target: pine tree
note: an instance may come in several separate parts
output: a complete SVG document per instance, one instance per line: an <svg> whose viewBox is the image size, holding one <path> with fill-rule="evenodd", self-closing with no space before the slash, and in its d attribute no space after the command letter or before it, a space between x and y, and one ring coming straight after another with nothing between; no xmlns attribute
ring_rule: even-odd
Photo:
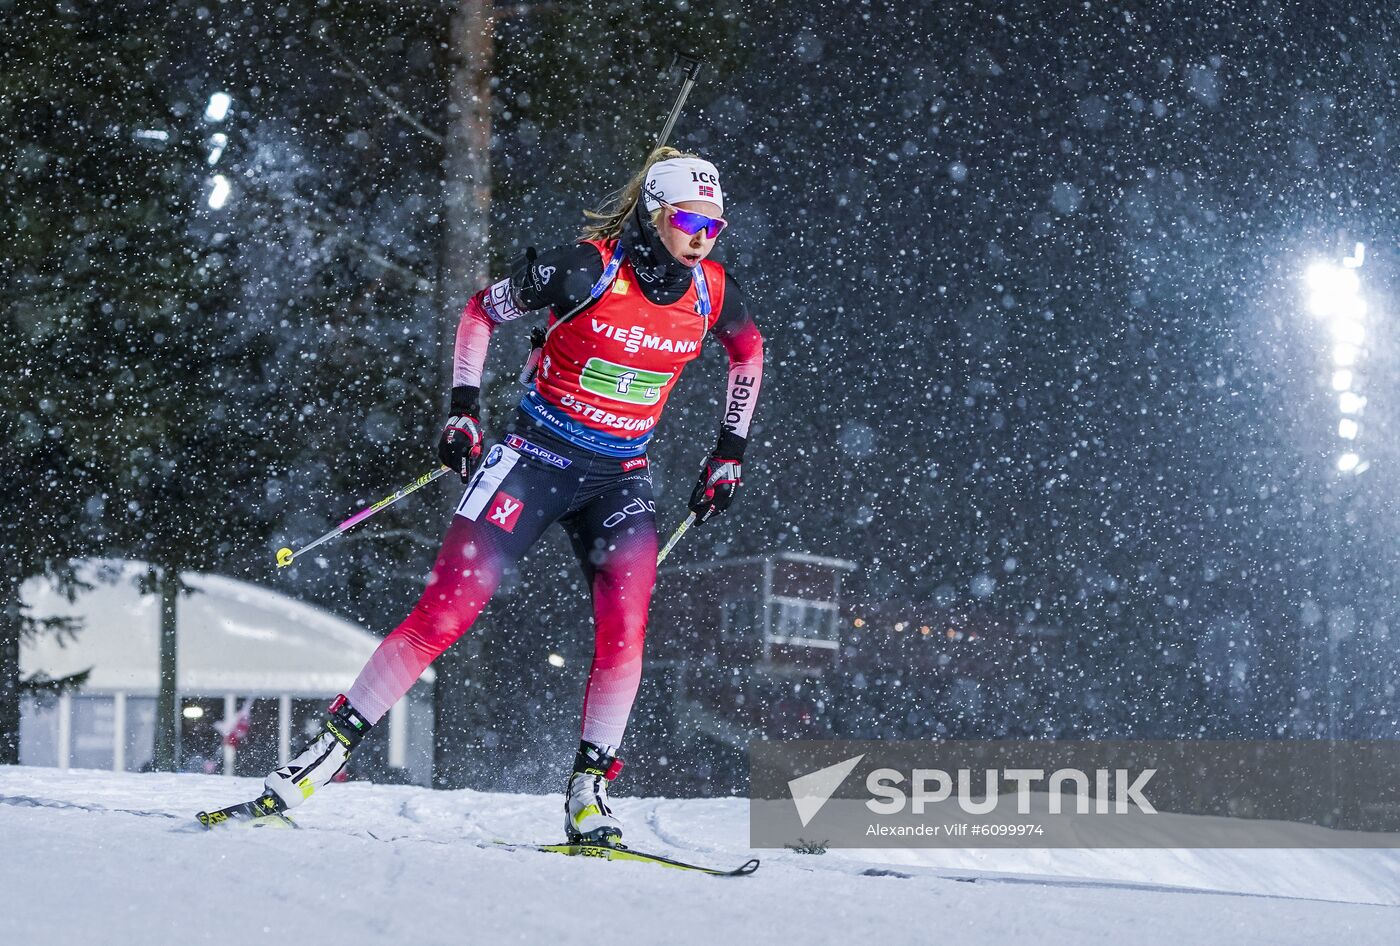
<svg viewBox="0 0 1400 946"><path fill-rule="evenodd" d="M214 238L198 229L197 209L206 181L200 111L173 82L162 42L167 26L159 9L65 5L14 13L0 52L0 181L5 189L0 256L6 340L1 356L12 458L3 472L9 512L0 525L0 763L17 761L19 700L32 681L20 680L19 645L30 634L82 629L33 620L20 597L24 581L42 576L73 592L80 587L74 559L103 554L146 558L163 582L210 557L209 511L250 462L216 418L220 374L240 364L228 351L218 304L223 266ZM174 727L174 705L167 697L162 724Z"/></svg>

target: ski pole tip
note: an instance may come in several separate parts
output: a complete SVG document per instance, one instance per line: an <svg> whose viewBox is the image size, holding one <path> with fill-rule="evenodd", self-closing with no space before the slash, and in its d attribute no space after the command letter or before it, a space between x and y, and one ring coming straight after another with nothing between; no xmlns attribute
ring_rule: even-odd
<svg viewBox="0 0 1400 946"><path fill-rule="evenodd" d="M278 550L276 554L276 560L278 568L288 566L293 562L294 554L290 548L284 547Z"/></svg>

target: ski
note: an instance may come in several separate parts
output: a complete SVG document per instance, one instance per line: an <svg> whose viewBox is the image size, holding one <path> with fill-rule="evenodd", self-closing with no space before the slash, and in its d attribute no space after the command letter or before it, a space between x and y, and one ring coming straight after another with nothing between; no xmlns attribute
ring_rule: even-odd
<svg viewBox="0 0 1400 946"><path fill-rule="evenodd" d="M496 845L513 850L532 850L541 852L624 861L650 863L674 869L698 872L714 876L748 876L756 871L760 863L759 858L751 859L737 868L730 870L708 867L685 862L661 855L634 850L622 844L569 843L557 844L520 844L498 841Z"/></svg>
<svg viewBox="0 0 1400 946"><path fill-rule="evenodd" d="M491 844L476 842L485 847L495 847L510 850L524 850L567 855L654 864L673 869L696 872L714 876L746 876L755 872L761 862L756 857L733 869L723 869L694 864L657 854L635 850L621 844L580 843L544 844L521 844L498 840ZM209 812L201 811L196 814L197 821L207 829L224 826L298 828L297 824L287 816L281 802L275 795L266 794L255 800ZM369 837L378 841L416 840L420 841L433 840L426 838L382 838L367 831Z"/></svg>
<svg viewBox="0 0 1400 946"><path fill-rule="evenodd" d="M225 825L235 825L249 827L295 828L299 826L285 814L281 800L271 794L265 794L257 799L211 812L201 811L196 814L196 820L207 829Z"/></svg>

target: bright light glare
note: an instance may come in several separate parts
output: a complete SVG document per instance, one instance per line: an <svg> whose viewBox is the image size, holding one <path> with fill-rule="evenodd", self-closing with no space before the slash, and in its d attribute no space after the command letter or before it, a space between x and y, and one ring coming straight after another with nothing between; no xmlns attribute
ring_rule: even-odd
<svg viewBox="0 0 1400 946"><path fill-rule="evenodd" d="M227 145L227 136L222 133L216 133L211 138L211 149L207 161L210 166L215 165L220 159Z"/></svg>
<svg viewBox="0 0 1400 946"><path fill-rule="evenodd" d="M205 112L205 118L216 123L225 119L231 105L231 97L225 92L216 92L211 96Z"/></svg>
<svg viewBox="0 0 1400 946"><path fill-rule="evenodd" d="M1365 300L1356 295L1346 295L1335 298L1329 317L1336 319L1361 320L1366 315L1367 307Z"/></svg>
<svg viewBox="0 0 1400 946"><path fill-rule="evenodd" d="M1307 283L1315 297L1334 298L1356 294L1359 288L1359 278L1353 270L1318 261L1309 267L1306 274Z"/></svg>
<svg viewBox="0 0 1400 946"><path fill-rule="evenodd" d="M1359 321L1365 316L1367 309L1365 300L1355 295L1327 296L1314 295L1309 301L1309 308L1313 315L1334 321Z"/></svg>
<svg viewBox="0 0 1400 946"><path fill-rule="evenodd" d="M1339 409L1342 414L1349 415L1358 415L1362 413L1366 403L1366 399L1353 392L1348 391L1340 394L1339 401Z"/></svg>
<svg viewBox="0 0 1400 946"><path fill-rule="evenodd" d="M1350 268L1358 268L1362 266L1365 260L1366 246L1364 242L1355 242L1354 247L1353 254L1343 260L1343 265Z"/></svg>
<svg viewBox="0 0 1400 946"><path fill-rule="evenodd" d="M228 179L222 175L215 175L213 179L213 188L208 199L208 207L216 210L221 209L227 202L231 189Z"/></svg>
<svg viewBox="0 0 1400 946"><path fill-rule="evenodd" d="M1338 457L1337 462L1337 467L1340 472L1349 472L1355 469L1360 461L1359 457L1356 453L1348 452Z"/></svg>
<svg viewBox="0 0 1400 946"><path fill-rule="evenodd" d="M182 711L182 715L185 719L194 720L202 719L204 712L202 707L195 705L190 706L185 706Z"/></svg>
<svg viewBox="0 0 1400 946"><path fill-rule="evenodd" d="M1333 354L1333 363L1338 367L1349 367L1355 365L1358 354L1358 349L1354 346L1344 344L1340 344L1334 347Z"/></svg>
<svg viewBox="0 0 1400 946"><path fill-rule="evenodd" d="M1344 417L1340 419L1338 427L1338 436L1343 439L1348 440L1355 440L1359 433L1359 424L1353 419Z"/></svg>
<svg viewBox="0 0 1400 946"><path fill-rule="evenodd" d="M1365 340L1365 328L1358 322L1338 319L1331 322L1332 335L1337 343L1350 345L1359 348Z"/></svg>
<svg viewBox="0 0 1400 946"><path fill-rule="evenodd" d="M561 654L554 653L550 653L547 658L547 662L554 667L564 667L565 661Z"/></svg>
<svg viewBox="0 0 1400 946"><path fill-rule="evenodd" d="M1351 390L1353 382L1353 372L1345 369L1335 371L1332 377L1332 386L1334 390L1339 392Z"/></svg>

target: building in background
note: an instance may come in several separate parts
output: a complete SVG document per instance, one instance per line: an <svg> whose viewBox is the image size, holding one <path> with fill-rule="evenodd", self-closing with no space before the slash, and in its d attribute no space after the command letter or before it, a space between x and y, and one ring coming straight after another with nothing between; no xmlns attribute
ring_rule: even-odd
<svg viewBox="0 0 1400 946"><path fill-rule="evenodd" d="M187 572L181 576L191 593L180 597L178 607L178 702L182 715L179 767L183 770L259 776L287 759L317 726L329 699L349 686L380 640L363 629L326 611L257 585L218 575ZM21 718L21 764L140 771L152 762L157 681L160 596L140 594L139 583L148 565L133 561L91 560L80 570L87 587L72 602L48 583L34 579L24 587L24 600L35 618L75 617L81 630L68 639L45 635L26 643L21 653L22 674L58 678L90 669L85 685L62 695L26 699ZM354 774L382 780L427 784L432 770L431 670L369 735L352 763ZM242 714L244 726L232 739L224 738Z"/></svg>
<svg viewBox="0 0 1400 946"><path fill-rule="evenodd" d="M748 747L752 740L770 738L829 738L830 686L842 659L841 616L844 580L858 566L852 561L797 552L781 552L768 555L684 564L661 569L653 599L647 646L647 673L628 735L629 751L658 762L633 776L632 790L643 794L726 795L741 791L747 780ZM667 759L686 760L668 767Z"/></svg>

